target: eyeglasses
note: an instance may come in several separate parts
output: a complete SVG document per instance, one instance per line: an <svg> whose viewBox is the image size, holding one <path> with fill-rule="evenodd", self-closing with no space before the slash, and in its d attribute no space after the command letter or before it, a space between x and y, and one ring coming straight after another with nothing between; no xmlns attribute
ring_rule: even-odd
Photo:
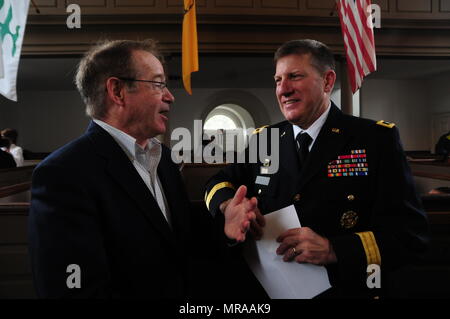
<svg viewBox="0 0 450 319"><path fill-rule="evenodd" d="M144 80L129 78L122 77L118 77L120 80L129 81L145 82L152 83L154 87L155 88L160 89L158 90L163 91L166 87L167 89L167 83L165 82L148 80Z"/></svg>

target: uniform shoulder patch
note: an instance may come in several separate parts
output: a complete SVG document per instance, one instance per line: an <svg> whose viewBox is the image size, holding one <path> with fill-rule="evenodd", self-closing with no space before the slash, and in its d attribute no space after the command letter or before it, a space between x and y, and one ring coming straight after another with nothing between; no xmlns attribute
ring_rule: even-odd
<svg viewBox="0 0 450 319"><path fill-rule="evenodd" d="M254 130L252 134L257 134L259 133L267 127L270 125L266 125L264 126L263 126Z"/></svg>
<svg viewBox="0 0 450 319"><path fill-rule="evenodd" d="M386 121L381 120L379 121L375 124L379 125L389 128L393 128L395 125L395 123L386 122Z"/></svg>

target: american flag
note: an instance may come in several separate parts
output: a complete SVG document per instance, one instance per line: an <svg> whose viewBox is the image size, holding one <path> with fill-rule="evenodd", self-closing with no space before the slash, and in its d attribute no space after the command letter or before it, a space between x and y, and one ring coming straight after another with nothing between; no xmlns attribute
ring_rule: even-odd
<svg viewBox="0 0 450 319"><path fill-rule="evenodd" d="M365 76L376 70L376 58L372 18L370 18L371 14L371 10L367 11L371 4L371 0L337 0L337 3L345 47L348 71L352 92L355 93L361 87L364 76Z"/></svg>

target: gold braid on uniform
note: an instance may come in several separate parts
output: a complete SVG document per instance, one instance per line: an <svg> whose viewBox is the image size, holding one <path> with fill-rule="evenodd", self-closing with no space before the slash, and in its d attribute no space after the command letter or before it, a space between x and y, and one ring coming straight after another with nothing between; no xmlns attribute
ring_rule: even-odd
<svg viewBox="0 0 450 319"><path fill-rule="evenodd" d="M373 232L363 232L359 233L356 233L360 238L362 242L365 252L367 260L367 265L375 264L380 265L381 265L381 257L379 249L374 236Z"/></svg>
<svg viewBox="0 0 450 319"><path fill-rule="evenodd" d="M263 126L254 130L252 134L258 134L266 128L270 126L268 125L264 125L266 126Z"/></svg>
<svg viewBox="0 0 450 319"><path fill-rule="evenodd" d="M388 122L386 121L381 120L379 121L375 124L389 128L393 128L395 125L395 123Z"/></svg>
<svg viewBox="0 0 450 319"><path fill-rule="evenodd" d="M217 184L213 187L209 193L207 192L205 192L205 199L206 205L209 211L209 204L216 192L223 188L227 188L225 187L231 188L235 191L235 187L229 182L222 182L218 184Z"/></svg>

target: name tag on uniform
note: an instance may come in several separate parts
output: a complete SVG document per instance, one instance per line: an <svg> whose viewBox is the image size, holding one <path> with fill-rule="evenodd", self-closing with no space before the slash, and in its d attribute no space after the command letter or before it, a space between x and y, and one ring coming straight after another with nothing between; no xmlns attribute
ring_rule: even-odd
<svg viewBox="0 0 450 319"><path fill-rule="evenodd" d="M267 187L268 183L269 185L270 179L271 178L262 176L257 176L256 179L255 184L266 185Z"/></svg>
<svg viewBox="0 0 450 319"><path fill-rule="evenodd" d="M260 167L260 174L269 174L269 169L271 162L271 160L269 159L265 159L262 167Z"/></svg>

